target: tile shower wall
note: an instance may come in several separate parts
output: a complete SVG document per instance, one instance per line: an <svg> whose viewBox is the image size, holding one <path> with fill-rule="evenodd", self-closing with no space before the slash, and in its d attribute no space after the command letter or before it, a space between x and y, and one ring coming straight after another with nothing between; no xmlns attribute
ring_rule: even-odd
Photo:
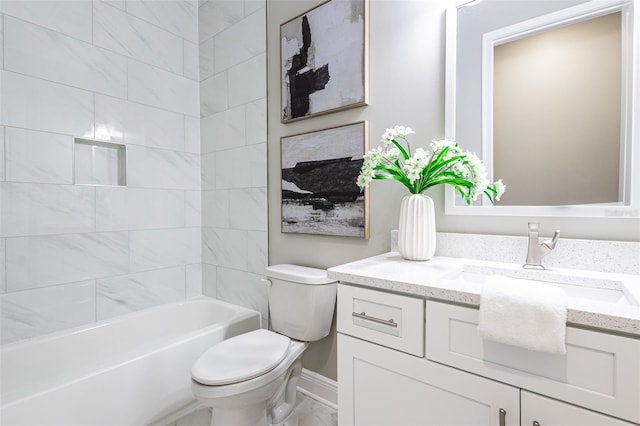
<svg viewBox="0 0 640 426"><path fill-rule="evenodd" d="M179 300L200 293L202 273L201 212L198 0L114 0L1 0L0 9L1 120L0 125L0 281L1 332L3 343L96 321L154 305ZM102 140L127 145L127 187L73 185L73 140L74 136ZM259 201L259 188L248 188L242 194L225 187L228 204L247 211ZM250 94L240 91L228 104L248 110ZM224 231L230 232L239 219L243 226L248 219L236 213ZM244 240L258 238L245 229ZM210 19L222 23L219 17L209 13ZM225 237L215 228L210 233ZM212 76L215 69L204 66ZM265 98L263 93L250 101ZM245 17L243 8L237 21ZM245 274L250 262L244 261Z"/></svg>
<svg viewBox="0 0 640 426"><path fill-rule="evenodd" d="M266 38L266 1L208 0L199 5L201 148L202 179L203 273L203 292L222 300L259 310L267 320L266 287L261 281L267 261L267 213Z"/></svg>

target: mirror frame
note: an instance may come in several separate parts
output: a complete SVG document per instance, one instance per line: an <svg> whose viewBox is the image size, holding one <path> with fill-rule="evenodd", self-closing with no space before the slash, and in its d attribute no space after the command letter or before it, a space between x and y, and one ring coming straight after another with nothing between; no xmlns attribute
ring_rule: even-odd
<svg viewBox="0 0 640 426"><path fill-rule="evenodd" d="M626 111L622 117L622 134L626 134L626 143L621 143L626 159L620 171L621 176L628 174L629 190L628 205L605 205L529 206L458 205L455 189L448 185L445 189L445 215L519 216L590 217L624 217L635 218L640 217L640 119L636 118L640 110L640 43L640 13L636 4L637 0L593 0L570 8L582 13L577 16L565 13L566 8L552 14L558 16L557 22L574 22L614 12L621 11L624 17L623 34L628 34L628 38L623 37L623 56L627 62L622 64L625 74L623 80L624 88L622 101ZM457 8L482 0L460 0L446 11L445 72L445 138L455 141L456 111L456 62L457 40ZM492 108L491 100L485 99L486 89L484 82L488 77L483 75L482 102L483 123L487 117L487 108ZM483 156L490 155L492 148L484 141L491 137L492 131L483 127L482 134ZM526 28L522 32L534 32L533 28ZM526 22L536 24L537 18ZM483 55L483 62L490 55Z"/></svg>

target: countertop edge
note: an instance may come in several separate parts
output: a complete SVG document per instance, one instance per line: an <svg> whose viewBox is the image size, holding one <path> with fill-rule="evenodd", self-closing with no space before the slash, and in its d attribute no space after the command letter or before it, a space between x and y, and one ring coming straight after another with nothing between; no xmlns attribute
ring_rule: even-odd
<svg viewBox="0 0 640 426"><path fill-rule="evenodd" d="M451 288L440 285L403 281L374 274L348 272L343 270L360 266L368 266L372 262L389 260L395 254L393 252L327 269L327 276L343 283L353 284L375 289L384 290L446 302L457 303L479 307L480 299L480 288L466 290ZM621 333L633 338L640 338L640 307L638 307L638 316L633 315L627 316L623 313L611 312L604 309L599 309L600 306L580 306L585 304L574 306L569 306L567 312L567 325L573 325L584 326L610 332ZM461 263L464 259L458 259Z"/></svg>

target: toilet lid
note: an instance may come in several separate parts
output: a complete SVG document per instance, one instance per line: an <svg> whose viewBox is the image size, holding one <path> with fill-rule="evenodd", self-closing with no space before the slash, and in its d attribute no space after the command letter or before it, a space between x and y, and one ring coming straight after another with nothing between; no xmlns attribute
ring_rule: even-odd
<svg viewBox="0 0 640 426"><path fill-rule="evenodd" d="M261 329L236 336L218 343L202 355L196 362L192 368L192 376L195 381L205 385L219 385L235 383L250 379L261 375L275 368L287 355L290 341L288 337L266 330Z"/></svg>

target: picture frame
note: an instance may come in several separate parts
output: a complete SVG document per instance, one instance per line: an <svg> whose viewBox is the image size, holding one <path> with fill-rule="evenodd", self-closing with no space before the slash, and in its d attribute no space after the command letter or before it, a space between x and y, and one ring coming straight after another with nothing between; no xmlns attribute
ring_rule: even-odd
<svg viewBox="0 0 640 426"><path fill-rule="evenodd" d="M287 123L336 111L368 105L368 0L329 0L280 25L281 93L281 123Z"/></svg>
<svg viewBox="0 0 640 426"><path fill-rule="evenodd" d="M369 239L369 223L368 188L360 189L356 183L368 144L368 123L364 121L310 132L281 137L281 232L289 233L353 237Z"/></svg>

